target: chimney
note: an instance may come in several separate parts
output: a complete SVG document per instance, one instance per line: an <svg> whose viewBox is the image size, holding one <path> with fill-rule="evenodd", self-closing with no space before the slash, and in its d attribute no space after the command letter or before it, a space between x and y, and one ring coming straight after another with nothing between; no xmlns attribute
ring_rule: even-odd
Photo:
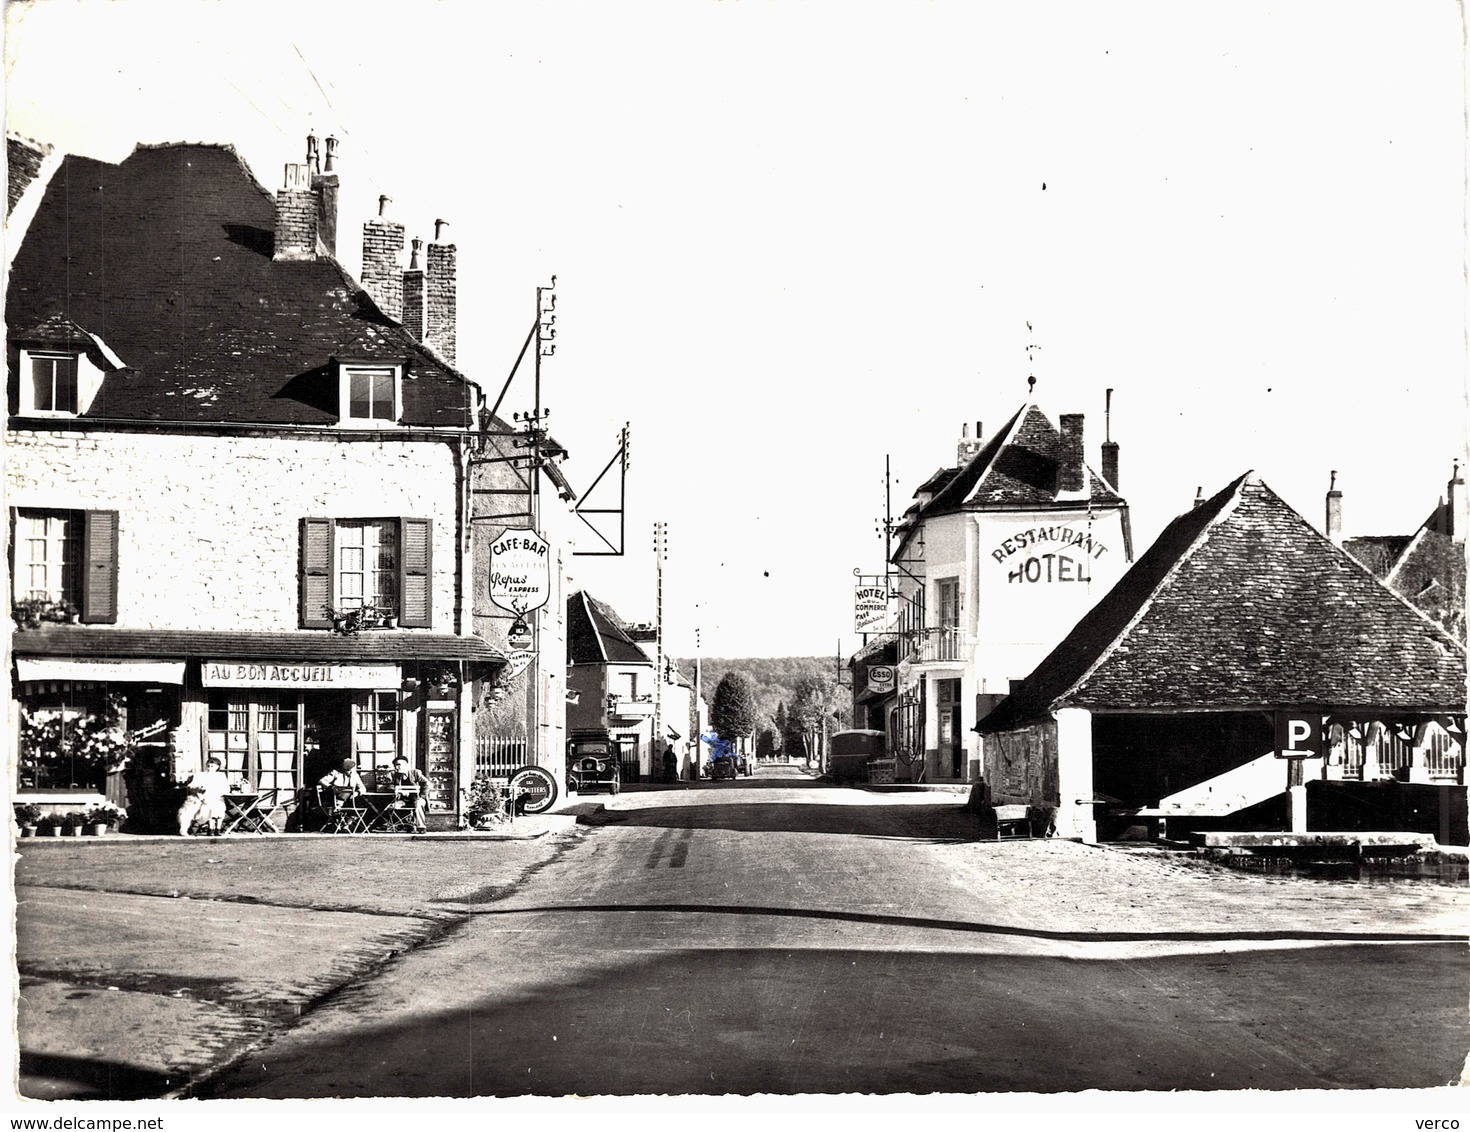
<svg viewBox="0 0 1470 1132"><path fill-rule="evenodd" d="M415 237L412 241L410 263L403 276L402 293L402 323L416 341L423 342L425 337L426 317L426 301L425 274L421 266L420 257L423 241Z"/></svg>
<svg viewBox="0 0 1470 1132"><path fill-rule="evenodd" d="M337 139L329 136L326 140L326 157L324 170L319 173L313 172L311 184L316 197L317 223L317 253L335 257L336 253L335 239L337 227L339 184L338 175L333 171Z"/></svg>
<svg viewBox="0 0 1470 1132"><path fill-rule="evenodd" d="M1114 491L1120 490L1118 467L1119 447L1117 443L1112 441L1110 433L1111 401L1113 391L1110 387L1106 390L1105 411L1105 440L1101 448L1102 474Z"/></svg>
<svg viewBox="0 0 1470 1132"><path fill-rule="evenodd" d="M1330 483L1325 502L1325 534L1336 545L1342 545L1342 492L1336 488L1337 470L1332 470Z"/></svg>
<svg viewBox="0 0 1470 1132"><path fill-rule="evenodd" d="M307 146L306 163L309 169L310 175L314 177L320 174L320 170L318 154L318 138L313 134L309 134L307 138Z"/></svg>
<svg viewBox="0 0 1470 1132"><path fill-rule="evenodd" d="M284 175L284 186L277 194L276 223L274 257L277 261L314 259L316 254L318 213L316 199L311 187L311 164L286 164Z"/></svg>
<svg viewBox="0 0 1470 1132"><path fill-rule="evenodd" d="M436 218L434 240L428 245L425 275L425 342L451 365L456 363L456 325L457 289L456 246L443 240L443 231L448 222Z"/></svg>
<svg viewBox="0 0 1470 1132"><path fill-rule="evenodd" d="M1467 498L1464 479L1458 461L1455 461L1451 478L1447 486L1447 501L1445 511L1445 533L1454 539L1464 539L1470 524L1470 498Z"/></svg>
<svg viewBox="0 0 1470 1132"><path fill-rule="evenodd" d="M977 421L975 427L975 434L973 439L969 438L968 424L962 425L962 432L957 451L957 465L962 468L972 461L982 448L982 422Z"/></svg>
<svg viewBox="0 0 1470 1132"><path fill-rule="evenodd" d="M1080 414L1065 414L1060 417L1061 443L1061 460L1058 470L1057 490L1059 494L1064 492L1079 493L1085 491L1084 440L1084 416Z"/></svg>
<svg viewBox="0 0 1470 1132"><path fill-rule="evenodd" d="M1205 498L1203 495L1202 485L1197 487L1197 491L1196 496L1193 502L1193 507L1198 508L1206 502Z"/></svg>
<svg viewBox="0 0 1470 1132"><path fill-rule="evenodd" d="M398 322L403 322L404 294L404 275L401 264L405 241L405 229L402 224L387 219L385 215L390 198L385 195L379 197L379 215L365 222L363 228L363 243L362 282L365 289L385 315Z"/></svg>

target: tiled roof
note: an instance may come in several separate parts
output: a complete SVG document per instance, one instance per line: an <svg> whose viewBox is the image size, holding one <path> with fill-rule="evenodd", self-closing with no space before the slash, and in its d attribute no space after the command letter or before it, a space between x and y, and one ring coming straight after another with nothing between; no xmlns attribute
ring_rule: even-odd
<svg viewBox="0 0 1470 1132"><path fill-rule="evenodd" d="M1342 539L1342 547L1366 568L1381 580L1390 573L1412 541L1414 536L1362 536Z"/></svg>
<svg viewBox="0 0 1470 1132"><path fill-rule="evenodd" d="M507 658L480 637L398 630L366 631L355 636L323 631L264 632L106 628L90 626L47 626L13 633L12 652L26 656L183 659L202 658L322 661L343 663L363 661L461 660L501 662Z"/></svg>
<svg viewBox="0 0 1470 1132"><path fill-rule="evenodd" d="M582 590L568 598L568 659L572 664L631 663L653 664L652 660L627 633L620 618L611 608L593 599Z"/></svg>
<svg viewBox="0 0 1470 1132"><path fill-rule="evenodd" d="M1062 457L1060 433L1037 406L1029 403L1007 422L925 509L926 514L965 509L1014 506L1057 506L1057 476ZM1090 501L1095 504L1122 505L1123 500L1102 477L1089 469ZM1076 506L1075 501L1064 501L1065 505Z"/></svg>
<svg viewBox="0 0 1470 1132"><path fill-rule="evenodd" d="M138 149L118 165L70 155L61 161L14 257L5 320L12 333L61 315L103 340L129 368L106 375L87 417L191 422L331 425L337 420L338 392L332 358L404 364L403 424L461 428L470 424L471 386L380 311L352 277L328 256L306 261L274 261L275 202L228 146L177 144Z"/></svg>
<svg viewBox="0 0 1470 1132"><path fill-rule="evenodd" d="M1252 474L1245 475L1200 506L1178 517L1127 573L979 728L990 733L1068 706L1117 711L1322 707L1463 711L1465 703L1466 657L1463 646L1372 577L1360 564L1329 541Z"/></svg>

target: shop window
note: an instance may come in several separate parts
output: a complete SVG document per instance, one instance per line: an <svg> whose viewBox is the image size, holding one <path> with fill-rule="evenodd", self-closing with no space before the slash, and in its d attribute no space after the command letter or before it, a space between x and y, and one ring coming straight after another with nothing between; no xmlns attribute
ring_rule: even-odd
<svg viewBox="0 0 1470 1132"><path fill-rule="evenodd" d="M117 619L117 580L118 512L112 511L57 510L21 508L14 513L12 576L14 601L64 604L88 623L114 623ZM43 611L42 620L66 620L57 610Z"/></svg>
<svg viewBox="0 0 1470 1132"><path fill-rule="evenodd" d="M278 789L285 793L294 791L299 783L299 759L302 715L300 700L287 696L238 697L225 690L211 692L208 707L208 753L220 757L231 781L255 786L262 790Z"/></svg>
<svg viewBox="0 0 1470 1132"><path fill-rule="evenodd" d="M399 751L399 734L400 708L398 693L394 691L375 691L361 694L353 706L353 754L361 771L387 772Z"/></svg>
<svg viewBox="0 0 1470 1132"><path fill-rule="evenodd" d="M301 625L310 628L332 628L331 611L350 611L370 607L381 618L396 617L400 626L426 628L432 625L430 582L431 576L432 523L428 518L387 518L335 519L310 517L302 520L301 543Z"/></svg>

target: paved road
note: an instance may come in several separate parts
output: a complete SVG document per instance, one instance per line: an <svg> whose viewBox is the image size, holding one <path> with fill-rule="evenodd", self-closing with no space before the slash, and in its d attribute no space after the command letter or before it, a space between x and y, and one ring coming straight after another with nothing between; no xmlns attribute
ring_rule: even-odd
<svg viewBox="0 0 1470 1132"><path fill-rule="evenodd" d="M830 789L790 773L612 798L597 827L508 898L474 908L456 928L332 999L205 1090L210 1096L263 1097L686 1093L932 1092L1428 1087L1458 1082L1470 1036L1463 1007L1470 989L1462 942L1464 893L1411 885L1375 889L1186 869L1143 856L1058 842L976 843L957 796Z"/></svg>

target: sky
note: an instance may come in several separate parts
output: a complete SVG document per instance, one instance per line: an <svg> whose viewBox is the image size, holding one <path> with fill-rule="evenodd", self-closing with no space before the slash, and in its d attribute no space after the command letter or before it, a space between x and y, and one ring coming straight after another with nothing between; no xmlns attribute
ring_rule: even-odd
<svg viewBox="0 0 1470 1132"><path fill-rule="evenodd" d="M1098 467L1106 389L1139 554L1202 487L1208 496L1249 468L1318 525L1331 470L1344 494L1345 535L1409 533L1429 514L1466 447L1465 32L1455 3L926 3L744 2L312 3L307 0L44 0L6 6L7 128L67 151L119 161L139 142L229 142L270 191L313 133L340 138L339 259L359 274L361 225L387 193L390 214L427 241L439 217L459 249L459 367L496 396L535 317L536 288L557 277L557 354L543 365L544 400L574 488L590 486L630 423L626 556L574 558L574 581L636 621L654 617L653 523L668 523L663 619L670 653L713 656L834 655L852 651L852 572L882 572L885 457L891 462L895 516L930 473L952 463L963 422L992 434L1026 401L1028 374L1047 415L1085 413L1089 461ZM513 382L504 411L530 407L526 372Z"/></svg>

